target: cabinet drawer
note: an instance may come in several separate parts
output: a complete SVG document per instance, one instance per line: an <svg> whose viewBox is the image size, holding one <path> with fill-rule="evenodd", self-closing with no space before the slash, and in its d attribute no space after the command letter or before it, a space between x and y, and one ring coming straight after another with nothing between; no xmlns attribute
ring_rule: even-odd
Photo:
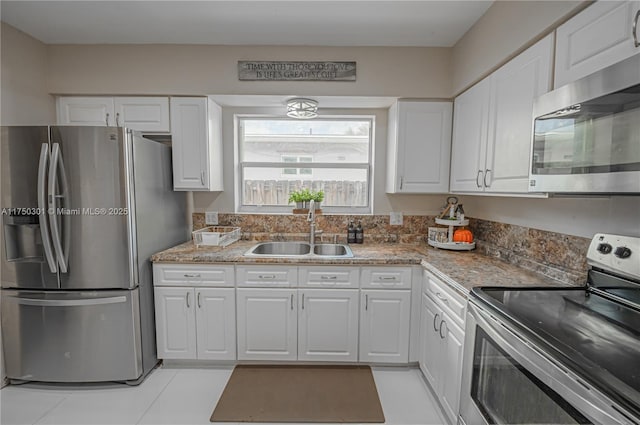
<svg viewBox="0 0 640 425"><path fill-rule="evenodd" d="M299 284L303 287L322 287L345 288L359 288L359 267L345 267L309 266L299 268Z"/></svg>
<svg viewBox="0 0 640 425"><path fill-rule="evenodd" d="M183 264L153 264L154 286L180 286L178 285L200 286L233 287L235 283L234 280L234 267L231 265L205 265Z"/></svg>
<svg viewBox="0 0 640 425"><path fill-rule="evenodd" d="M464 323L464 316L466 305L466 300L458 294L450 287L445 283L439 280L429 272L425 271L424 274L423 291L433 297L437 302L440 307L450 312L455 320L459 322L459 324Z"/></svg>
<svg viewBox="0 0 640 425"><path fill-rule="evenodd" d="M404 268L394 267L366 267L362 269L361 280L361 288L384 288L411 289L411 268L409 267Z"/></svg>
<svg viewBox="0 0 640 425"><path fill-rule="evenodd" d="M291 287L296 285L297 281L297 267L293 266L238 266L236 270L237 272L237 281L238 287Z"/></svg>

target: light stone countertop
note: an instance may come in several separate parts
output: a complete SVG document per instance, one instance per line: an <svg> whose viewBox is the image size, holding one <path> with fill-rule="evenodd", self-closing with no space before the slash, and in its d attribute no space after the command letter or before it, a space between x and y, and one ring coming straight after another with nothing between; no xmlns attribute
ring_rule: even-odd
<svg viewBox="0 0 640 425"><path fill-rule="evenodd" d="M151 261L155 263L214 264L228 263L243 264L303 264L326 265L420 265L464 295L477 286L567 286L567 284L516 266L499 259L486 256L470 251L446 251L423 245L397 244L376 244L350 245L354 258L294 258L248 257L243 256L257 241L238 241L226 247L215 247L209 246L197 247L191 242L187 242L153 255Z"/></svg>

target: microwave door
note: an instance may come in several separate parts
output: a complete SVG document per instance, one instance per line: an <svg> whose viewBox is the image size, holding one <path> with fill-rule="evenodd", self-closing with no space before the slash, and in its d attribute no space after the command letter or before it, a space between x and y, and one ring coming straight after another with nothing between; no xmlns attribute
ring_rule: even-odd
<svg viewBox="0 0 640 425"><path fill-rule="evenodd" d="M621 193L640 194L640 56L629 59L539 97L534 104L534 124L529 187L531 192L612 194Z"/></svg>
<svg viewBox="0 0 640 425"><path fill-rule="evenodd" d="M131 259L131 226L129 222L130 200L129 193L130 167L123 129L108 127L52 127L52 145L57 150L52 152L55 162L59 208L59 215L52 220L52 225L56 248L56 254L60 268L60 284L62 289L125 289L135 287Z"/></svg>
<svg viewBox="0 0 640 425"><path fill-rule="evenodd" d="M0 194L2 213L2 224L0 228L0 252L2 288L59 289L59 284L57 269L52 253L46 202L46 189L50 156L49 145L49 128L45 126L12 126L0 128L0 155L2 175Z"/></svg>

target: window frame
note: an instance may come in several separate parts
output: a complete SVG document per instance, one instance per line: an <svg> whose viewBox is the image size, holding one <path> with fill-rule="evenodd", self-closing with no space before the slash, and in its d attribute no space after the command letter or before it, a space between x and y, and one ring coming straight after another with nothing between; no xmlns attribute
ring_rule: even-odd
<svg viewBox="0 0 640 425"><path fill-rule="evenodd" d="M302 173L302 170L308 169L303 167L298 167L297 164L301 163L300 158L304 157L309 157L310 155L299 155L281 154L281 158L289 157L297 160L294 162L287 162L283 159L283 163L296 165L295 167L287 167L283 168L281 172L281 176L297 176L302 177L309 176L313 176L312 168L310 169L311 173L307 174ZM286 173L285 170L295 170L295 173ZM313 157L311 156L311 162L313 162ZM304 160L302 163L305 163Z"/></svg>
<svg viewBox="0 0 640 425"><path fill-rule="evenodd" d="M295 121L294 119L279 115L261 114L234 114L234 144L236 172L236 180L234 186L236 196L235 209L237 213L290 214L294 205L243 205L243 196L244 168L293 168L285 166L294 163L274 162L241 162L242 152L241 141L243 137L243 129L242 124L246 119ZM312 169L317 168L346 169L358 169L366 171L368 185L367 190L367 206L330 206L322 205L323 212L330 214L350 214L369 215L373 214L374 177L373 168L375 161L374 154L375 138L375 115L364 115L360 114L346 115L320 115L317 120L346 121L369 121L369 130L368 163L335 163L313 162L309 163L303 162L295 163L296 168L308 168ZM302 181L305 176L298 175Z"/></svg>

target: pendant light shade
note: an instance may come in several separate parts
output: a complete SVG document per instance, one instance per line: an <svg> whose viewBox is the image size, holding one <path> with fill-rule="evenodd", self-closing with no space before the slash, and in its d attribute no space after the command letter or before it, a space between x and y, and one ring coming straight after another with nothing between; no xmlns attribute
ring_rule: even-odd
<svg viewBox="0 0 640 425"><path fill-rule="evenodd" d="M309 119L317 117L318 102L312 99L304 98L293 98L288 100L287 101L287 116L298 119Z"/></svg>

